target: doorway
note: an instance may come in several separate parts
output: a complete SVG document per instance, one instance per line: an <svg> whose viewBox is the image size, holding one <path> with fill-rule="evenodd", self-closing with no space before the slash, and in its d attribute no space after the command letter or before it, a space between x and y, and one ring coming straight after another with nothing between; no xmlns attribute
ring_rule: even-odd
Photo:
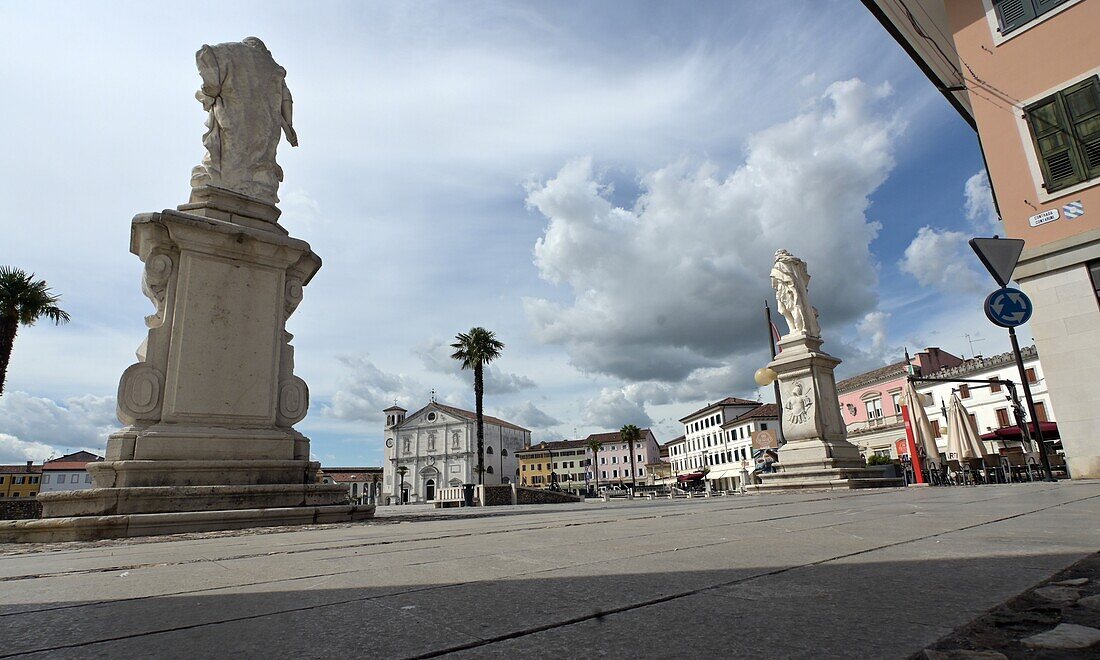
<svg viewBox="0 0 1100 660"><path fill-rule="evenodd" d="M435 501L435 495L436 487L434 479L428 479L425 484L425 501Z"/></svg>

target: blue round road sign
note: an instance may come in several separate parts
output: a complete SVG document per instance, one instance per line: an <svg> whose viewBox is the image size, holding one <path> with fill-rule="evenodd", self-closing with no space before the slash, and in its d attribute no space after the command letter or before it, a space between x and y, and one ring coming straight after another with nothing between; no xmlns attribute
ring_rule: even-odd
<svg viewBox="0 0 1100 660"><path fill-rule="evenodd" d="M1021 325L1025 323L1031 318L1033 311L1033 305L1029 298L1020 290L1006 287L993 292L986 298L984 307L987 318L996 325L1007 328Z"/></svg>

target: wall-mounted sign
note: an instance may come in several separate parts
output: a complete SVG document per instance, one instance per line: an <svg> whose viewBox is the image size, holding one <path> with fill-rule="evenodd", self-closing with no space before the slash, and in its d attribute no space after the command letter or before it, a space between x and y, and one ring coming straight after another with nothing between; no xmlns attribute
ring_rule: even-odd
<svg viewBox="0 0 1100 660"><path fill-rule="evenodd" d="M1079 200L1063 205L1063 212L1066 219L1074 219L1084 214L1083 203Z"/></svg>
<svg viewBox="0 0 1100 660"><path fill-rule="evenodd" d="M752 433L752 446L754 450L759 449L769 448L773 449L778 448L778 438L776 430L772 429L766 429Z"/></svg>
<svg viewBox="0 0 1100 660"><path fill-rule="evenodd" d="M1059 219L1060 214L1058 209L1053 209L1033 215L1029 219L1029 225L1032 227L1036 227Z"/></svg>

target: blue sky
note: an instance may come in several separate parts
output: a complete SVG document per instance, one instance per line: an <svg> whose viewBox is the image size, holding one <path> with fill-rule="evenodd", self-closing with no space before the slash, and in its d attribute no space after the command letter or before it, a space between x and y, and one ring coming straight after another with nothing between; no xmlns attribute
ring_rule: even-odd
<svg viewBox="0 0 1100 660"><path fill-rule="evenodd" d="M149 303L140 293L140 262L127 251L131 216L185 203L190 169L201 157L202 109L192 96L199 83L193 57L200 45L259 35L288 72L300 148L281 147L283 225L310 243L325 263L291 322L299 374L311 385L312 409L300 426L325 464L377 464L381 456L381 409L396 399L412 410L426 403L431 388L453 405L472 406L471 382L446 356L452 335L478 324L495 330L508 347L490 374L487 410L533 429L536 441L616 428L623 423L653 426L662 442L678 433L675 420L706 402L729 395L760 396L750 376L766 359L760 317L772 252L782 246L807 259L829 350L845 360L837 376L851 375L928 344L970 356L964 332L987 354L1006 349L1006 340L979 313L990 280L976 270L964 238L994 231L975 135L858 1L775 2L608 3L432 2L400 3L197 3L152 9L145 3L10 2L0 6L0 85L20 93L4 110L10 136L0 159L0 262L35 271L59 292L74 322L62 328L38 325L20 332L0 409L0 461L37 460L72 447L100 448L115 427L113 392L142 337Z"/></svg>

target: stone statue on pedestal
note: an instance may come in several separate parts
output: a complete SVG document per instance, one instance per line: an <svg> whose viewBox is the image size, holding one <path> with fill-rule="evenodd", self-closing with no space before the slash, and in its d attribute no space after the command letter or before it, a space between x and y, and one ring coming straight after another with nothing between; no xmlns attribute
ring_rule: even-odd
<svg viewBox="0 0 1100 660"><path fill-rule="evenodd" d="M783 419L782 433L785 439L775 471L760 475L763 483L754 488L761 490L814 489L844 489L900 485L900 480L882 478L882 470L865 468L856 447L847 441L845 425L840 413L834 371L840 360L821 350L822 339L816 309L810 304L808 292L809 276L806 263L785 250L777 250L770 274L771 283L776 292L777 306L787 322L790 331L779 340L779 354L768 366L778 377Z"/></svg>
<svg viewBox="0 0 1100 660"><path fill-rule="evenodd" d="M202 84L195 96L209 113L206 123L208 130L203 137L206 153L201 164L193 168L191 182L193 188L212 186L223 188L273 204L278 202L277 192L284 175L275 158L281 132L292 146L299 144L292 123L292 96L285 82L286 71L274 61L270 52L259 38L249 37L240 42L205 45L195 54Z"/></svg>
<svg viewBox="0 0 1100 660"><path fill-rule="evenodd" d="M294 373L294 349L286 325L322 262L306 242L292 237L278 224L277 189L283 175L274 158L281 131L296 145L285 74L258 38L201 48L197 57L203 85L198 97L210 113L204 162L193 171L190 201L173 209L136 215L131 222L130 250L145 264L141 287L154 306L136 362L123 372L118 389L117 414L124 427L108 437L105 460L88 465L94 489L41 494L42 519L0 528L0 542L80 540L260 526L344 522L371 517L375 507L353 504L346 485L321 483L319 464L310 460L309 439L293 428L309 410L307 383Z"/></svg>

